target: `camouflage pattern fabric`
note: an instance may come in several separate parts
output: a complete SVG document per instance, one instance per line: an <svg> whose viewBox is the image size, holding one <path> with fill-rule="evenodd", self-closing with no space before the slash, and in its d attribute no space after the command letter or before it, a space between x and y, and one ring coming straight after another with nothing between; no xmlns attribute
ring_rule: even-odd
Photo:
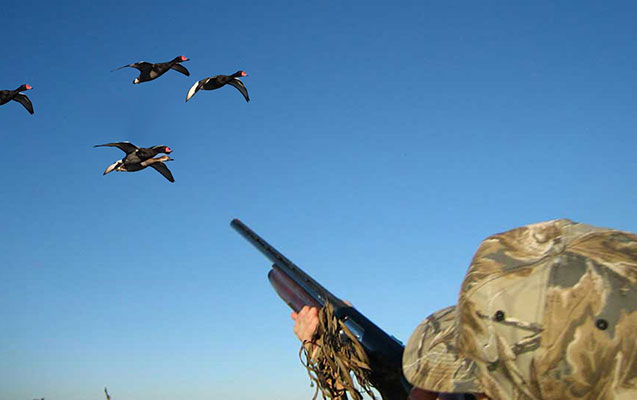
<svg viewBox="0 0 637 400"><path fill-rule="evenodd" d="M354 335L334 314L333 307L329 303L318 312L319 322L310 347L305 342L299 352L301 362L307 369L312 385L317 385L313 400L317 398L319 390L323 399L347 399L348 394L353 400L362 400L364 392L372 399L376 399L369 380L370 367L366 354ZM315 354L310 354L316 348Z"/></svg>
<svg viewBox="0 0 637 400"><path fill-rule="evenodd" d="M562 219L527 226L492 236L480 245L462 285L457 307L433 315L423 322L409 340L403 360L405 377L416 386L435 391L463 392L470 389L485 393L493 399L529 400L552 399L619 399L637 399L637 236L631 233L595 227Z"/></svg>
<svg viewBox="0 0 637 400"><path fill-rule="evenodd" d="M456 307L452 306L441 310L431 315L418 326L410 338L403 355L403 373L410 383L417 387L437 392L456 393L479 393L483 391L481 386L475 375L477 366L471 360L460 357L455 345L457 336L456 323Z"/></svg>

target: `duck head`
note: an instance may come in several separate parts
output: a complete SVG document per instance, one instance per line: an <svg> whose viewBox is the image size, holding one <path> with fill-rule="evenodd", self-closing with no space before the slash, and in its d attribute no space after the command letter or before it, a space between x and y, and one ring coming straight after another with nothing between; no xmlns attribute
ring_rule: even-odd
<svg viewBox="0 0 637 400"><path fill-rule="evenodd" d="M27 84L25 84L21 85L18 89L18 91L20 91L31 90L32 88L31 86Z"/></svg>
<svg viewBox="0 0 637 400"><path fill-rule="evenodd" d="M181 62L188 61L190 60L186 57L182 55L183 56L179 56L177 57L172 61Z"/></svg>
<svg viewBox="0 0 637 400"><path fill-rule="evenodd" d="M163 145L157 145L159 146L154 146L151 148L159 153L171 154L172 150L170 147Z"/></svg>

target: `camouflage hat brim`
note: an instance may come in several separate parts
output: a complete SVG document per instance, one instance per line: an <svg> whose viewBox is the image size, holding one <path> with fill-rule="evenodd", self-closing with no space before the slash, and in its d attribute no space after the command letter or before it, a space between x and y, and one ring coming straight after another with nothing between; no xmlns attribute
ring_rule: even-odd
<svg viewBox="0 0 637 400"><path fill-rule="evenodd" d="M456 307L452 306L436 312L428 317L415 329L410 338L403 354L403 372L406 379L413 385L419 388L436 392L459 393L483 393L482 387L476 375L477 367L474 362L459 355L456 350Z"/></svg>

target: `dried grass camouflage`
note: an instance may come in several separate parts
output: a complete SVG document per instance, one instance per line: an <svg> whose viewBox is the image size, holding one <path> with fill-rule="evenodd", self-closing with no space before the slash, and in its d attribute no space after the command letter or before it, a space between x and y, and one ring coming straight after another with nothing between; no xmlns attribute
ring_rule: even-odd
<svg viewBox="0 0 637 400"><path fill-rule="evenodd" d="M313 400L320 394L323 399L346 399L350 397L354 400L362 400L364 395L373 400L377 400L370 379L370 370L369 361L365 352L353 333L348 329L346 325L335 316L333 306L329 302L318 312L319 322L311 342L312 346L307 346L304 342L299 352L301 362L307 370L311 383L316 386ZM315 350L315 355L309 352Z"/></svg>

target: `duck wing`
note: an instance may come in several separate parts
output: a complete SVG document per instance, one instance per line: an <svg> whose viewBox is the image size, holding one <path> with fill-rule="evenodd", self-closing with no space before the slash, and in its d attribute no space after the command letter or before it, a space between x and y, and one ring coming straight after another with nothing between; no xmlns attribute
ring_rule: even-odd
<svg viewBox="0 0 637 400"><path fill-rule="evenodd" d="M104 172L103 171L103 175L105 175L113 171L113 170L117 170L119 168L123 165L124 165L123 160L119 160L114 163L108 166Z"/></svg>
<svg viewBox="0 0 637 400"><path fill-rule="evenodd" d="M94 147L116 147L125 152L127 155L135 152L138 148L138 147L133 144L129 142L116 142L114 143L110 143L98 145L94 145Z"/></svg>
<svg viewBox="0 0 637 400"><path fill-rule="evenodd" d="M150 165L153 168L161 174L168 180L171 182L174 182L174 178L173 178L172 174L166 165L162 162L157 162Z"/></svg>
<svg viewBox="0 0 637 400"><path fill-rule="evenodd" d="M196 94L196 92L200 90L201 88L210 78L206 78L206 79L195 82L189 90L187 94L186 101L185 99L186 102Z"/></svg>
<svg viewBox="0 0 637 400"><path fill-rule="evenodd" d="M139 62L127 65L111 70L111 72L122 69L128 67L132 67L137 69L142 72L145 70L152 68L153 64L146 62L141 61Z"/></svg>
<svg viewBox="0 0 637 400"><path fill-rule="evenodd" d="M183 66L180 64L175 64L171 66L171 69L175 70L187 76L190 76L190 74L188 70Z"/></svg>
<svg viewBox="0 0 637 400"><path fill-rule="evenodd" d="M34 114L33 106L30 100L26 95L18 93L13 99L23 105L27 111L31 114Z"/></svg>
<svg viewBox="0 0 637 400"><path fill-rule="evenodd" d="M226 83L232 86L233 86L239 90L244 97L246 101L247 102L251 101L250 100L247 89L243 83L239 78L234 78Z"/></svg>

